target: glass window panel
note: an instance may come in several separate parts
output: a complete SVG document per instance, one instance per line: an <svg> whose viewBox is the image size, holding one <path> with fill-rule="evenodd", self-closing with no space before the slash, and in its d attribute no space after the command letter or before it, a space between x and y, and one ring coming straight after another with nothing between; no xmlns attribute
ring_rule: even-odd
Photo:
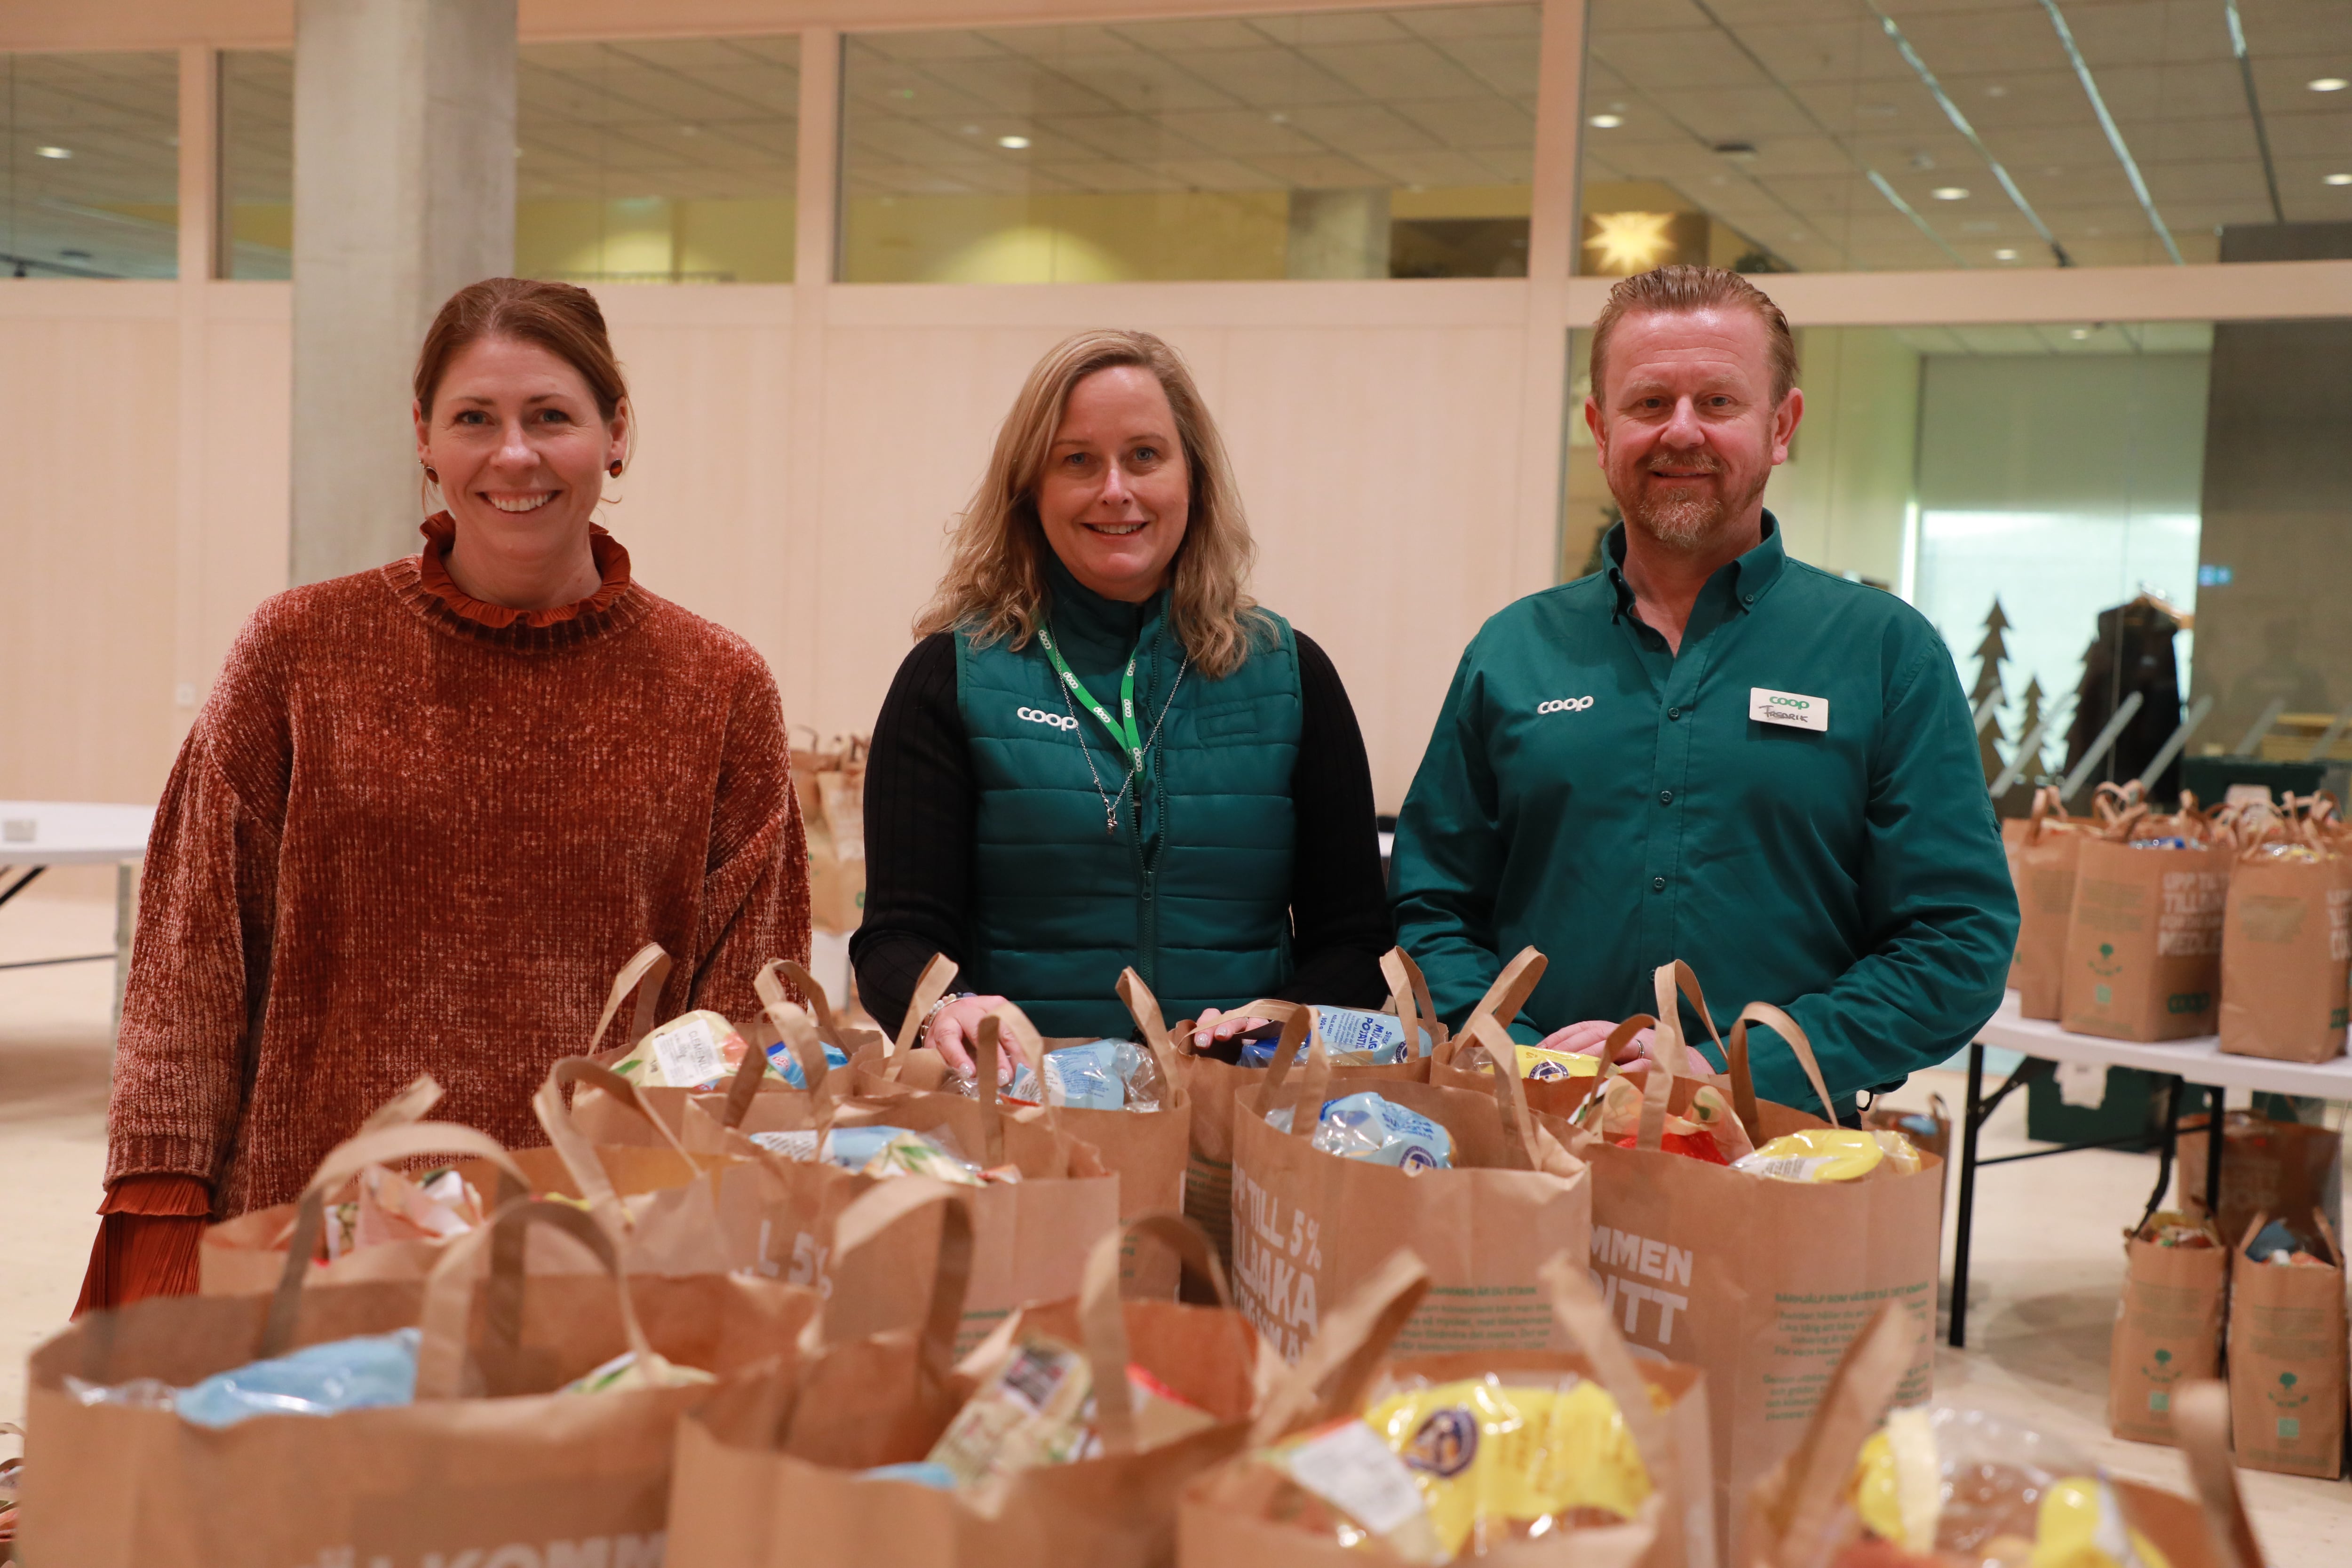
<svg viewBox="0 0 2352 1568"><path fill-rule="evenodd" d="M2065 37L2042 5L1918 6L1863 0L1720 0L1703 7L1646 0L1591 0L1581 172L1581 271L1622 274L1670 260L1707 260L1758 272L2213 262L2221 225L2352 217L2352 184L2327 185L2327 174L2352 172L2352 92L2312 92L2317 49L2352 49L2341 0L2272 0L2242 5L2248 54L2241 69L2224 7L2214 0L2151 0L2126 5L2060 0ZM2103 127L2093 90L2114 122Z"/></svg>
<svg viewBox="0 0 2352 1568"><path fill-rule="evenodd" d="M173 278L177 272L177 55L163 51L85 54L0 54L0 125L6 129L5 169L0 169L0 268L16 277Z"/></svg>
<svg viewBox="0 0 2352 1568"><path fill-rule="evenodd" d="M225 51L221 58L221 153L224 239L221 272L232 279L284 279L291 277L292 198L292 55L290 51Z"/></svg>
<svg viewBox="0 0 2352 1568"><path fill-rule="evenodd" d="M1538 8L1517 5L1410 11L852 36L845 44L841 275L845 281L1031 281L1525 276L1533 136Z"/></svg>
<svg viewBox="0 0 2352 1568"><path fill-rule="evenodd" d="M580 282L784 282L793 279L799 39L786 37L521 46L518 68L516 272Z"/></svg>

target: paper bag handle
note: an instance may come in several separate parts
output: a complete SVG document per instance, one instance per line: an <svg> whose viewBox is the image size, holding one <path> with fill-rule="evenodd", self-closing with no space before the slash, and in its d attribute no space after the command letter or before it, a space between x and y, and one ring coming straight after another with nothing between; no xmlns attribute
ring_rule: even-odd
<svg viewBox="0 0 2352 1568"><path fill-rule="evenodd" d="M1240 1343L1240 1365L1252 1363L1255 1345L1243 1320L1234 1313L1224 1274L1203 1230L1179 1212L1159 1211L1134 1216L1097 1240L1088 1252L1080 1292L1079 1311L1085 1351L1092 1375L1098 1430L1105 1453L1122 1456L1136 1451L1132 1392L1126 1373L1131 1352L1119 1289L1123 1246L1128 1237L1152 1237L1173 1250L1181 1261L1207 1279Z"/></svg>
<svg viewBox="0 0 2352 1568"><path fill-rule="evenodd" d="M559 1058L532 1098L532 1112L590 1206L612 1213L620 1223L625 1223L618 1197L590 1139L578 1129L563 1091L575 1084L598 1089L648 1123L667 1145L698 1173L708 1163L687 1152L675 1131L644 1102L635 1087L619 1074L584 1057Z"/></svg>
<svg viewBox="0 0 2352 1568"><path fill-rule="evenodd" d="M357 1131L361 1132L372 1131L386 1127L410 1124L422 1120L442 1100L444 1091L429 1073L424 1073L370 1114Z"/></svg>
<svg viewBox="0 0 2352 1568"><path fill-rule="evenodd" d="M1736 1022L1730 1048L1734 1108L1753 1142L1760 1146L1764 1140L1756 1119L1758 1112L1747 1046L1748 1026L1751 1021L1768 1026L1786 1044L1803 1071L1810 1086L1818 1097L1829 1124L1837 1126L1839 1118L1806 1034L1785 1011L1769 1003L1752 1002L1743 1008Z"/></svg>
<svg viewBox="0 0 2352 1568"><path fill-rule="evenodd" d="M1286 1022L1255 1100L1255 1114L1262 1121L1276 1106L1276 1098L1285 1085L1293 1064L1304 1051L1306 1059L1301 1089L1293 1100L1292 1136L1311 1138L1318 1123L1323 1096L1328 1090L1331 1067L1320 1034L1316 1008L1300 1005ZM1310 1102L1315 1112L1302 1125L1296 1106Z"/></svg>
<svg viewBox="0 0 2352 1568"><path fill-rule="evenodd" d="M2186 1382L2173 1393L2170 1410L2174 1439L2182 1454L2218 1564L2224 1568L2263 1568L2266 1561L2244 1505L2230 1450L2231 1415L2227 1385L2216 1379Z"/></svg>
<svg viewBox="0 0 2352 1568"><path fill-rule="evenodd" d="M825 1087L829 1070L820 1037L803 1010L780 997L772 1006L764 1005L761 1016L744 1034L747 1046L743 1059L730 1079L721 1116L722 1125L730 1130L739 1127L769 1076L768 1045L785 1043L801 1069L805 1089L794 1092L779 1078L779 1090L806 1094L821 1126L830 1122L830 1097Z"/></svg>
<svg viewBox="0 0 2352 1568"><path fill-rule="evenodd" d="M839 1026L826 992L803 964L789 958L773 959L755 975L755 985L764 1006L771 1006L772 992L775 1000L790 1003L776 978L778 972L800 994L805 1011L814 1016L820 1041L832 1044L846 1056L853 1054L840 1033Z"/></svg>
<svg viewBox="0 0 2352 1568"><path fill-rule="evenodd" d="M1843 1354L1796 1448L1755 1487L1750 1504L1767 1562L1774 1568L1806 1568L1817 1557L1851 1481L1856 1454L1880 1423L1909 1364L1916 1333L1909 1312L1895 1301L1883 1301Z"/></svg>
<svg viewBox="0 0 2352 1568"><path fill-rule="evenodd" d="M1163 1080L1162 1108L1170 1110L1189 1103L1190 1094L1182 1074L1180 1055L1171 1038L1156 995L1132 967L1123 969L1116 989L1137 1025L1145 1049L1150 1053Z"/></svg>
<svg viewBox="0 0 2352 1568"><path fill-rule="evenodd" d="M491 1288L519 1289L523 1263L522 1230L530 1224L547 1224L584 1247L614 1285L623 1332L628 1348L645 1364L654 1353L642 1328L611 1236L592 1216L564 1203L525 1197L502 1205L488 1225L453 1241L425 1280L415 1391L416 1400L458 1398L466 1393L466 1362L477 1255L489 1247ZM520 1314L504 1321L493 1311L488 1327L490 1336L509 1351L520 1342Z"/></svg>
<svg viewBox="0 0 2352 1568"><path fill-rule="evenodd" d="M1251 1429L1247 1446L1256 1448L1337 1414L1360 1412L1365 1394L1398 1333L1417 1310L1431 1283L1425 1265L1410 1247L1395 1250L1339 1303L1323 1315L1316 1337L1268 1394Z"/></svg>
<svg viewBox="0 0 2352 1568"><path fill-rule="evenodd" d="M1005 1114L999 1093L999 1053L1010 1049L1017 1061L1027 1058L1038 1080L1039 1107L1047 1126L1058 1132L1060 1124L1045 1086L1043 1040L1034 1025L1016 1005L1007 1002L985 1014L979 1022L971 1052L975 1071L973 1083L975 1100L982 1107L988 1166L995 1166L1004 1162L1003 1121Z"/></svg>
<svg viewBox="0 0 2352 1568"><path fill-rule="evenodd" d="M930 1295L918 1342L920 1367L932 1386L944 1385L955 1369L955 1346L972 1268L973 1233L970 1212L956 1188L929 1178L907 1175L878 1182L843 1209L835 1221L830 1273L837 1278L846 1259L883 1232L922 1208L940 1205L940 1240ZM811 1356L824 1345L824 1319L821 1310L803 1331L802 1351Z"/></svg>
<svg viewBox="0 0 2352 1568"><path fill-rule="evenodd" d="M943 952L934 954L923 969L909 997L891 1053L892 1059L884 1075L895 1080L907 1055L919 1044L918 1037L931 1009L946 993L961 971L956 962Z"/></svg>
<svg viewBox="0 0 2352 1568"><path fill-rule="evenodd" d="M1532 1171L1538 1168L1531 1127L1516 1043L1492 1015L1475 1012L1468 1020L1465 1038L1474 1035L1494 1061L1493 1091L1503 1131L1506 1168Z"/></svg>
<svg viewBox="0 0 2352 1568"><path fill-rule="evenodd" d="M1432 1056L1449 1061L1454 1051L1450 1048L1432 1002L1423 973L1401 945L1391 948L1380 960L1380 966L1390 989L1391 1003L1403 1025L1404 1049L1409 1059L1420 1054L1416 1030L1426 1029Z"/></svg>
<svg viewBox="0 0 2352 1568"><path fill-rule="evenodd" d="M485 1159L499 1169L504 1181L495 1203L527 1192L530 1184L520 1168L499 1142L476 1129L448 1122L414 1121L362 1131L329 1151L300 1194L286 1258L261 1336L256 1359L270 1359L291 1349L299 1314L301 1291L320 1240L327 1195L366 1167L428 1154L459 1154Z"/></svg>
<svg viewBox="0 0 2352 1568"><path fill-rule="evenodd" d="M1648 1471L1654 1490L1668 1500L1678 1496L1681 1479L1665 1419L1652 1404L1647 1382L1643 1379L1588 1270L1579 1259L1563 1251L1541 1268L1538 1277L1547 1288L1554 1317L1573 1349L1591 1364L1596 1383L1615 1400L1633 1447Z"/></svg>
<svg viewBox="0 0 2352 1568"><path fill-rule="evenodd" d="M1504 967L1465 1019L1461 1037L1468 1036L1470 1020L1482 1016L1492 1017L1507 1031L1548 968L1548 958L1532 945L1523 947Z"/></svg>
<svg viewBox="0 0 2352 1568"><path fill-rule="evenodd" d="M1710 1076L1713 1067L1689 1047L1682 1024L1675 993L1688 998L1706 1027L1719 1055L1725 1053L1725 1045L1704 999L1703 991L1690 965L1678 959L1659 966L1654 973L1657 1023L1656 1037L1664 1047L1658 1058L1678 1076L1689 1078Z"/></svg>
<svg viewBox="0 0 2352 1568"><path fill-rule="evenodd" d="M648 942L631 957L615 975L585 1054L593 1055L624 1001L634 989L636 994L635 1008L627 1045L634 1046L654 1029L659 995L672 967L671 959L658 943Z"/></svg>

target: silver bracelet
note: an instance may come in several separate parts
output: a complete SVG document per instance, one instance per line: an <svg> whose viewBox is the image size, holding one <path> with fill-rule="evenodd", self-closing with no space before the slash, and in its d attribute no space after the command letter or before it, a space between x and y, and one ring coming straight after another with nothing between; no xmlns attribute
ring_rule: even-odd
<svg viewBox="0 0 2352 1568"><path fill-rule="evenodd" d="M952 1003L975 996L977 993L966 992L944 994L928 1011L917 1034L918 1045L927 1042L929 1030L941 1012Z"/></svg>

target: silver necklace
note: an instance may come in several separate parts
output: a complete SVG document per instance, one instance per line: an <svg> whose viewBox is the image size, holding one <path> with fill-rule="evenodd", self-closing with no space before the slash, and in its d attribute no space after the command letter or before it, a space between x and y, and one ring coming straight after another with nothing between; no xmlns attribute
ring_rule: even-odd
<svg viewBox="0 0 2352 1568"><path fill-rule="evenodd" d="M1104 805L1107 837L1116 837L1118 810L1156 742L1157 737L1189 667L1189 651L1180 661L1179 671L1149 736L1132 762L1116 797L1106 793L1090 748L1087 742L1066 684L1057 679L1072 725L1072 733L1077 738L1098 797Z"/></svg>

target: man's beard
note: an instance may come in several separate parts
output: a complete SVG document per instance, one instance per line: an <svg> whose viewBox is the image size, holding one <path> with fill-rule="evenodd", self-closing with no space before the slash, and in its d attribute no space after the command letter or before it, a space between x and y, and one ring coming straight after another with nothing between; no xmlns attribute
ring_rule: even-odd
<svg viewBox="0 0 2352 1568"><path fill-rule="evenodd" d="M1717 491L1684 489L1661 495L1637 490L1630 504L1620 498L1626 523L1657 545L1680 553L1695 552L1717 535L1731 519L1742 515L1762 495L1766 479L1760 479L1744 494L1728 501ZM1706 454L1676 460L1675 468L1702 462L1709 474L1722 474L1725 467L1720 458ZM1646 468L1636 479L1649 475Z"/></svg>

